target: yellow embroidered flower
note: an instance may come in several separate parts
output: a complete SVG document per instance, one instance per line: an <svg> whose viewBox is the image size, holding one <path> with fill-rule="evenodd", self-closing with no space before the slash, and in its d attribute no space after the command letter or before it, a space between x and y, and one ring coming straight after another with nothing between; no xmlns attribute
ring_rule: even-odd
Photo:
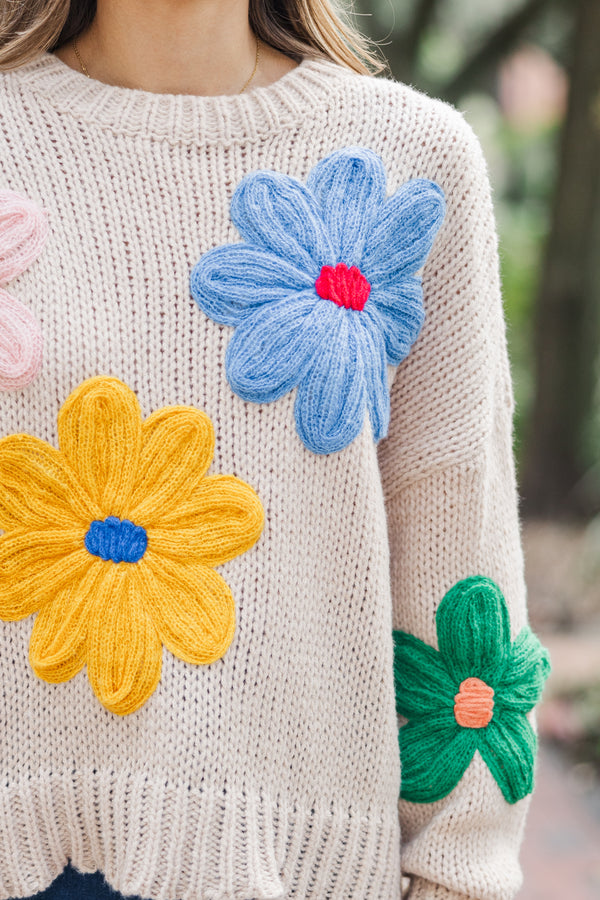
<svg viewBox="0 0 600 900"><path fill-rule="evenodd" d="M252 548L263 530L264 512L258 496L248 484L233 475L206 475L214 454L214 431L208 415L190 406L163 407L143 421L134 392L117 378L101 376L84 381L68 398L58 414L59 450L28 434L14 434L0 440L0 550L0 619L15 621L37 612L30 639L29 661L37 676L51 684L69 680L86 665L92 689L104 707L122 716L139 709L153 693L160 681L163 643L175 656L191 664L208 664L222 657L233 639L236 618L234 600L227 583L213 568Z"/></svg>

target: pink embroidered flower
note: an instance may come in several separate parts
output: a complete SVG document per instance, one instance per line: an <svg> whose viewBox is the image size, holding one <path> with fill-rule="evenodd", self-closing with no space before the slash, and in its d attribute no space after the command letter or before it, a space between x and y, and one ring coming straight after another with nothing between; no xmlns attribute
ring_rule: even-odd
<svg viewBox="0 0 600 900"><path fill-rule="evenodd" d="M4 285L16 278L38 257L48 237L48 223L45 211L28 198L11 190L0 190L0 390L16 390L26 386L35 378L41 366L43 341L39 324L29 309L4 289Z"/></svg>

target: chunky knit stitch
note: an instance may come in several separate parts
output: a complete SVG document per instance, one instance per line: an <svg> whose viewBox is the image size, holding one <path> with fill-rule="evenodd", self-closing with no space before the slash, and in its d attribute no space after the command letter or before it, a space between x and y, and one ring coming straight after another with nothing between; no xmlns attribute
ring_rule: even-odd
<svg viewBox="0 0 600 900"><path fill-rule="evenodd" d="M49 885L69 860L82 872L100 871L121 894L162 900L400 900L402 874L411 880L411 900L511 900L520 885L518 853L529 796L509 804L481 755L476 752L453 790L431 803L402 799L392 632L403 631L437 651L436 609L452 586L473 575L491 578L505 598L512 642L528 621L511 432L513 402L498 272L497 242L487 172L478 141L459 112L402 84L355 74L329 62L308 59L273 85L235 96L162 95L101 84L48 53L26 65L0 76L0 188L17 192L47 211L50 231L44 250L9 286L40 323L46 352L37 378L22 389L0 393L0 438L29 446L27 467L3 461L0 496L11 509L0 544L19 548L0 563L2 603L23 615L0 620L0 900L31 895ZM231 216L232 197L245 178L270 171L304 186L319 163L351 146L382 162L387 202L416 178L439 186L446 214L422 262L422 325L417 338L389 328L385 367L389 398L388 434L376 442L368 415L344 449L315 453L298 438L294 413L296 386L272 400L240 398L228 380L227 352L241 325L218 321L195 301L189 280L198 261L245 243ZM206 547L205 518L194 517L186 481L207 463L206 479L235 478L250 486L265 513L260 537L222 558L222 539L201 563L226 583L235 604L235 631L226 652L212 661L202 658L199 622L189 612L200 582L194 555ZM80 523L75 559L118 580L143 571L152 551L152 516L173 492L188 533L164 523L161 552L178 578L141 621L161 628L161 672L145 667L152 628L135 633L133 657L120 646L144 589L114 606L115 591L88 584L82 595L116 612L102 633L94 616L78 616L78 603L56 604L62 593L46 593L51 580L73 576L61 545L74 502L91 503ZM215 455L201 449L161 483L170 443L159 436L161 416L174 407L211 420ZM360 312L344 301L367 293L348 273L365 261L351 255L324 259L310 290L342 318L367 314L374 287ZM227 288L230 306L275 294L292 260L277 254L271 267L249 254ZM96 378L107 379L130 412L78 406L77 391ZM137 421L158 426L143 492L130 502L140 438ZM393 266L403 240L391 223L376 249L382 266ZM92 423L118 434L119 458L102 453L107 442L88 440ZM456 691L461 717L484 689L462 678ZM232 500L222 512L241 540L246 515ZM334 219L330 233L356 237L354 220ZM119 694L127 666L144 674ZM148 549L137 543L127 522L147 532ZM417 286L389 310L408 309ZM72 412L66 446L58 421ZM116 654L82 656L88 644ZM195 570L178 594L185 565ZM44 640L61 638L55 655Z"/></svg>

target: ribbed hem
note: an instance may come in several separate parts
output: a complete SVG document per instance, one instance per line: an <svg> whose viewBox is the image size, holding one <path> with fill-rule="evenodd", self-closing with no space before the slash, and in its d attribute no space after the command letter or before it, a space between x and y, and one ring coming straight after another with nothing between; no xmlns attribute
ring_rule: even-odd
<svg viewBox="0 0 600 900"><path fill-rule="evenodd" d="M218 790L152 780L144 775L90 770L60 776L55 773L10 787L4 786L0 794L0 899L27 897L47 888L63 870L68 860L81 872L101 871L109 884L122 894L160 900L325 900L400 900L399 822L397 816L368 816L326 807L301 808L296 804L237 787Z"/></svg>
<svg viewBox="0 0 600 900"><path fill-rule="evenodd" d="M107 84L75 70L48 50L25 65L6 73L9 78L16 79L23 88L34 92L54 108L86 123L121 133L175 141L197 141L217 143L254 138L280 130L313 115L320 105L329 104L350 78L360 76L329 60L305 57L298 66L270 85L258 87L243 94L203 96L188 94L157 93Z"/></svg>

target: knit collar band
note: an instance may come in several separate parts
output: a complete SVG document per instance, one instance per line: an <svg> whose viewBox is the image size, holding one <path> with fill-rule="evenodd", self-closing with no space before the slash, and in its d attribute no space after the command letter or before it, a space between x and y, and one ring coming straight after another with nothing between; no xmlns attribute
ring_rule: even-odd
<svg viewBox="0 0 600 900"><path fill-rule="evenodd" d="M255 88L243 94L202 96L189 94L164 94L107 84L87 76L69 66L53 53L46 51L30 62L9 73L25 88L33 91L55 109L73 116L85 123L117 132L175 141L214 143L251 139L280 130L315 114L345 78L346 70L340 65L328 60L305 57L300 64L270 85Z"/></svg>

